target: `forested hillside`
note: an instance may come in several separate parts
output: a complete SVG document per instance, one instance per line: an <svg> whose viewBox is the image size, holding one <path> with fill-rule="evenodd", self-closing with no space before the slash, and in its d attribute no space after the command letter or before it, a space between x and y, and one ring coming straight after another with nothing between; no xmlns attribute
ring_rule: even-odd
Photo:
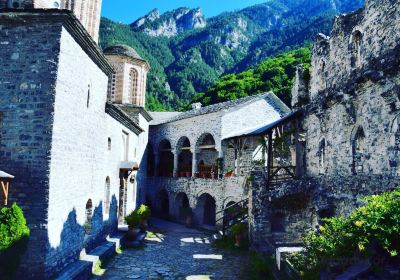
<svg viewBox="0 0 400 280"><path fill-rule="evenodd" d="M258 65L267 58L296 49L311 43L315 35L319 32L327 34L331 28L333 18L336 14L357 9L363 5L363 0L322 0L318 1L308 0L271 0L266 3L249 7L240 11L225 13L212 18L206 18L199 9L191 9L183 8L163 14L155 10L129 25L116 23L104 18L102 19L100 33L100 44L102 48L115 44L126 44L136 49L139 54L150 63L151 69L149 74L147 108L151 110L174 110L185 107L189 103L200 93L207 93L204 98L209 97L209 103L213 100L209 94L209 90L223 75L240 72Z"/></svg>
<svg viewBox="0 0 400 280"><path fill-rule="evenodd" d="M257 67L247 70L237 74L229 74L224 76L212 87L205 93L200 93L194 98L194 102L200 102L204 105L209 105L252 95L264 92L272 91L286 103L290 108L291 96L291 91L295 75L296 66L301 63L307 71L310 66L311 52L309 47L305 47L279 55L267 59Z"/></svg>

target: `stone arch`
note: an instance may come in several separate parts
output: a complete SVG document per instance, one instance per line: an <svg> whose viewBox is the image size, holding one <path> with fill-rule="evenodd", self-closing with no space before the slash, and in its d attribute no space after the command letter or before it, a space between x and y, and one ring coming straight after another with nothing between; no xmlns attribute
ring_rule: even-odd
<svg viewBox="0 0 400 280"><path fill-rule="evenodd" d="M184 222L185 222L188 217L192 215L192 209L190 206L189 198L188 197L186 193L182 192L181 192L176 195L175 204L177 208L177 217L179 221Z"/></svg>
<svg viewBox="0 0 400 280"><path fill-rule="evenodd" d="M177 154L178 158L178 177L190 177L192 174L192 162L193 156L191 150L191 145L190 141L187 136L182 136L178 141L176 147Z"/></svg>
<svg viewBox="0 0 400 280"><path fill-rule="evenodd" d="M110 210L111 194L111 186L110 179L107 175L105 182L105 189L103 205L104 205L104 211L105 215L108 215Z"/></svg>
<svg viewBox="0 0 400 280"><path fill-rule="evenodd" d="M86 235L90 235L91 233L92 227L93 209L93 204L91 199L88 199L87 203L86 201L85 212L85 222L83 227Z"/></svg>
<svg viewBox="0 0 400 280"><path fill-rule="evenodd" d="M322 138L319 143L317 157L318 155L318 166L319 172L320 174L324 174L326 169L326 142L325 138Z"/></svg>
<svg viewBox="0 0 400 280"><path fill-rule="evenodd" d="M198 223L205 226L215 226L216 224L216 200L211 195L207 193L203 193L197 200L196 212L198 220Z"/></svg>
<svg viewBox="0 0 400 280"><path fill-rule="evenodd" d="M363 155L365 151L366 147L365 140L365 133L363 127L360 125L356 126L355 126L351 134L351 145L352 149L353 167L353 173L359 173L363 171Z"/></svg>
<svg viewBox="0 0 400 280"><path fill-rule="evenodd" d="M204 133L197 139L195 148L196 152L196 156L198 169L198 176L204 178L217 178L218 174L218 167L217 162L219 153L216 148L216 144L214 136L210 133Z"/></svg>
<svg viewBox="0 0 400 280"><path fill-rule="evenodd" d="M361 55L362 43L363 35L361 31L358 29L356 29L352 32L350 40L351 61L351 66L355 68L357 68L361 67L362 63L362 53Z"/></svg>
<svg viewBox="0 0 400 280"><path fill-rule="evenodd" d="M158 175L162 177L172 177L173 175L174 161L174 155L172 151L172 147L170 141L166 139L165 139L160 142L159 147L159 158L158 171Z"/></svg>
<svg viewBox="0 0 400 280"><path fill-rule="evenodd" d="M167 193L166 189L161 189L157 194L155 203L156 211L156 215L163 218L169 218L170 210L170 200L168 192Z"/></svg>

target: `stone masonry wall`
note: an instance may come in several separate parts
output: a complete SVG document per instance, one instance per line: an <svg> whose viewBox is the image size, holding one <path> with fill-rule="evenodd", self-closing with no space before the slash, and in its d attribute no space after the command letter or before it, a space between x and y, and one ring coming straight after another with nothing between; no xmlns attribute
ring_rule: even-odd
<svg viewBox="0 0 400 280"><path fill-rule="evenodd" d="M170 218L177 220L179 208L177 201L178 194L185 193L189 200L189 204L193 211L195 224L201 226L202 222L202 218L201 214L203 209L198 206L200 196L203 194L208 194L216 201L216 212L223 210L230 201L238 202L248 197L247 190L244 186L244 177L230 177L217 180L197 178L168 178L154 177L152 178L147 178L146 185L148 186L147 191L147 196L151 203L152 207L156 208L160 205L160 201L158 201L158 194L163 190L167 190L169 201L169 208ZM221 217L220 214L217 219Z"/></svg>
<svg viewBox="0 0 400 280"><path fill-rule="evenodd" d="M2 123L0 142L0 168L16 177L10 185L10 194L9 201L18 203L23 208L31 234L29 245L20 270L29 270L28 278L43 274L44 268L45 249L47 245L47 215L49 179L49 167L55 93L55 76L51 74L56 72L60 42L61 24L53 23L26 22L15 19L11 20L7 15L0 14L0 91L2 96L0 100L0 108Z"/></svg>
<svg viewBox="0 0 400 280"><path fill-rule="evenodd" d="M107 96L108 78L64 28L61 37L61 51L57 76L55 107L50 170L50 189L48 213L48 230L49 246L46 258L46 275L51 275L77 259L83 247L88 251L99 243L105 240L106 236L116 230L117 224L117 204L119 200L119 192L120 178L119 170L121 162L125 161L122 136L125 131L129 139L127 161L135 161L139 137L133 132L105 113L105 105ZM136 186L128 182L126 197L126 207L127 213L136 207ZM90 235L85 235L83 226L87 220L87 212L86 205L90 198L93 206ZM110 181L110 214L104 213L104 208L107 176ZM108 139L112 141L108 149ZM85 67L76 67L83 64Z"/></svg>
<svg viewBox="0 0 400 280"><path fill-rule="evenodd" d="M253 174L257 178L253 182L250 207L251 225L249 230L254 247L270 249L282 243L296 243L301 241L301 235L309 230L313 230L322 218L337 215L346 215L360 205L359 197L392 190L400 184L399 162L400 158L399 148L400 78L400 35L398 31L400 24L400 5L399 1L381 0L369 0L363 10L336 17L331 37L318 34L312 53L311 77L308 89L303 69L299 67L294 87L292 104L295 110L300 110L302 114L300 123L304 149L305 172L299 180L291 181L275 187L272 191L268 189L260 171Z"/></svg>

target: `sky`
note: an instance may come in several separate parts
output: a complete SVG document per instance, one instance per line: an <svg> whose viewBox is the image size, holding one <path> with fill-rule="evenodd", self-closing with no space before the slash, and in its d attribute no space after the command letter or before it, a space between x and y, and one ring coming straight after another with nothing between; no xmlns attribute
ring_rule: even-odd
<svg viewBox="0 0 400 280"><path fill-rule="evenodd" d="M211 17L226 11L232 11L256 4L267 2L267 0L140 0L142 1L134 0L103 0L102 15L117 22L131 23L140 17L146 14L154 8L158 8L161 13L180 7L186 7L195 8L200 7L206 17Z"/></svg>

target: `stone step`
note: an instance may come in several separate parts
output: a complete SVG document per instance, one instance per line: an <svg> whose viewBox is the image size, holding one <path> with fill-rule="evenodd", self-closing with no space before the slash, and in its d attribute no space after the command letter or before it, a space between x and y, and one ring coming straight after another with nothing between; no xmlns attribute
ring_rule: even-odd
<svg viewBox="0 0 400 280"><path fill-rule="evenodd" d="M92 273L98 261L103 261L113 256L116 252L116 248L120 246L121 240L123 236L122 234L117 234L112 237L106 239L108 240L87 253L83 252L81 255L81 259L76 261L65 268L59 275L56 279L59 280L86 280L92 278Z"/></svg>
<svg viewBox="0 0 400 280"><path fill-rule="evenodd" d="M66 267L59 275L56 279L59 280L87 280L91 278L92 274L92 263L87 261L78 260L71 264Z"/></svg>

